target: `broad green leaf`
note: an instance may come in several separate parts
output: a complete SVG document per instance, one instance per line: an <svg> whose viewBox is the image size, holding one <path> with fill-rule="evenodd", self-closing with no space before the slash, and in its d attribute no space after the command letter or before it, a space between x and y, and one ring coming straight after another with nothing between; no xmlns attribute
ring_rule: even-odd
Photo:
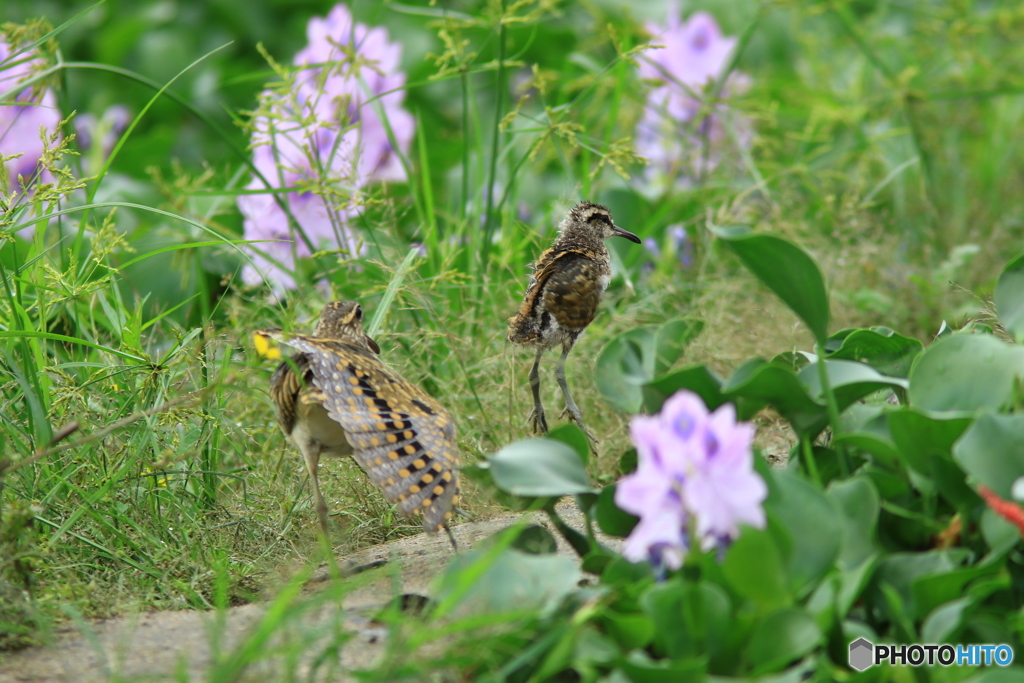
<svg viewBox="0 0 1024 683"><path fill-rule="evenodd" d="M639 411L642 401L641 385L650 380L653 375L644 366L645 358L653 358L655 327L645 326L630 330L612 339L599 354L595 364L595 381L600 392L611 405L622 412L635 413Z"/></svg>
<svg viewBox="0 0 1024 683"><path fill-rule="evenodd" d="M877 522L880 499L876 488L871 480L863 475L846 480L833 483L825 494L832 498L842 513L842 520L845 531L842 545L838 559L840 567L846 570L852 570L873 555L875 551L874 535Z"/></svg>
<svg viewBox="0 0 1024 683"><path fill-rule="evenodd" d="M622 612L612 607L606 607L600 611L600 615L597 620L614 640L618 642L623 650L629 650L646 646L654 637L655 626L647 615L641 612Z"/></svg>
<svg viewBox="0 0 1024 683"><path fill-rule="evenodd" d="M970 551L961 548L921 552L902 552L892 553L882 558L879 562L872 580L873 599L880 605L885 606L890 612L889 616L895 618L911 617L915 613L912 603L912 587L915 581L923 577L940 575L954 571L970 555ZM891 611L897 607L892 598L898 599L903 614L896 614ZM882 597L887 589L894 594L888 598Z"/></svg>
<svg viewBox="0 0 1024 683"><path fill-rule="evenodd" d="M832 446L844 445L849 446L863 453L869 454L877 462L888 467L895 467L900 460L900 454L891 441L872 433L850 432L844 432L837 436L833 437Z"/></svg>
<svg viewBox="0 0 1024 683"><path fill-rule="evenodd" d="M910 372L909 404L915 407L934 412L956 412L995 411L1009 402L1012 397L1015 383L1024 373L1024 347L1012 347L994 337L956 333L935 343L920 356Z"/></svg>
<svg viewBox="0 0 1024 683"><path fill-rule="evenodd" d="M994 297L994 301L999 321L1018 343L1024 342L1024 254L1009 263L1001 273L996 286Z"/></svg>
<svg viewBox="0 0 1024 683"><path fill-rule="evenodd" d="M845 617L854 604L860 601L863 594L868 585L879 557L876 554L853 569L839 572L840 585L836 601L836 609L839 616Z"/></svg>
<svg viewBox="0 0 1024 683"><path fill-rule="evenodd" d="M686 348L700 333L704 327L704 321L697 319L679 318L667 322L659 327L655 332L652 377L656 377L668 371L682 355Z"/></svg>
<svg viewBox="0 0 1024 683"><path fill-rule="evenodd" d="M859 329L845 330L830 337L830 343L841 335L841 344L827 356L831 359L844 359L861 362L869 365L884 375L907 378L914 359L924 348L919 340L902 336L886 328L876 327L871 329Z"/></svg>
<svg viewBox="0 0 1024 683"><path fill-rule="evenodd" d="M953 448L953 457L972 478L987 486L1000 496L1010 500L1012 483L1024 474L1024 413L1009 415L996 415L984 414L978 417Z"/></svg>
<svg viewBox="0 0 1024 683"><path fill-rule="evenodd" d="M738 538L727 550L722 566L722 571L733 591L754 603L763 614L791 603L790 589L782 559L776 541L770 532L752 528L744 528Z"/></svg>
<svg viewBox="0 0 1024 683"><path fill-rule="evenodd" d="M921 635L925 643L933 643L956 642L960 640L957 636L966 610L973 605L975 599L968 597L953 600L934 609L925 619L922 625Z"/></svg>
<svg viewBox="0 0 1024 683"><path fill-rule="evenodd" d="M667 660L655 660L640 649L631 653L619 666L621 670L632 683L703 683L707 677L707 662L705 657L699 657L677 661Z"/></svg>
<svg viewBox="0 0 1024 683"><path fill-rule="evenodd" d="M713 227L712 231L738 256L743 263L758 279L772 290L805 323L819 343L825 345L829 320L829 305L823 277L817 265L806 252L786 240L768 234L754 234L742 226Z"/></svg>
<svg viewBox="0 0 1024 683"><path fill-rule="evenodd" d="M655 640L662 646L669 657L675 659L702 654L712 656L725 649L729 641L731 621L729 598L723 589L711 582L691 583L665 582L653 586L641 596L640 604L655 626Z"/></svg>
<svg viewBox="0 0 1024 683"><path fill-rule="evenodd" d="M804 383L789 369L763 362L753 367L748 364L739 368L723 387L723 395L728 399L738 400L744 399L750 404L771 404L793 427L800 434L817 435L827 424L827 412L825 406L811 398Z"/></svg>
<svg viewBox="0 0 1024 683"><path fill-rule="evenodd" d="M620 556L616 556L607 566L601 576L602 583L612 586L637 588L643 586L644 582L652 580L653 575L652 568L648 563L644 562L633 563Z"/></svg>
<svg viewBox="0 0 1024 683"><path fill-rule="evenodd" d="M514 529L516 537L512 543L511 547L528 554L548 554L557 552L558 546L553 534L545 527L535 524L531 524L521 529Z"/></svg>
<svg viewBox="0 0 1024 683"><path fill-rule="evenodd" d="M941 605L964 595L967 586L978 579L996 573L1002 569L996 565L983 566L976 565L917 578L911 584L911 591L914 619L922 618Z"/></svg>
<svg viewBox="0 0 1024 683"><path fill-rule="evenodd" d="M612 484L604 488L599 494L596 509L596 520L601 531L610 535L620 537L625 537L631 532L638 522L638 518L620 509L615 505L614 496L616 485Z"/></svg>
<svg viewBox="0 0 1024 683"><path fill-rule="evenodd" d="M685 389L697 394L709 409L713 411L728 400L723 397L721 389L723 381L714 371L703 365L699 365L680 370L657 378L642 386L643 407L650 415L659 412L665 400L680 390Z"/></svg>
<svg viewBox="0 0 1024 683"><path fill-rule="evenodd" d="M643 386L653 381L655 377L665 372L680 358L686 347L703 329L703 322L695 319L675 319L659 326L644 326L631 329L612 339L601 352L596 363L596 382L599 390L612 405L622 411L634 413L639 411L644 398Z"/></svg>
<svg viewBox="0 0 1024 683"><path fill-rule="evenodd" d="M488 459L486 463L498 488L508 493L521 496L558 496L592 492L583 462L572 447L562 442L544 438L519 441L506 446Z"/></svg>
<svg viewBox="0 0 1024 683"><path fill-rule="evenodd" d="M825 360L825 367L829 380L829 384L835 396L840 411L868 395L884 389L907 389L906 380L884 376L870 366L858 362L843 360ZM798 374L799 379L805 384L809 395L816 400L824 401L820 378L820 370L817 363L812 363L801 370Z"/></svg>
<svg viewBox="0 0 1024 683"><path fill-rule="evenodd" d="M1024 683L1024 671L1019 667L1013 667L1011 668L992 668L982 669L980 673L963 680L963 683Z"/></svg>
<svg viewBox="0 0 1024 683"><path fill-rule="evenodd" d="M466 582L471 580L471 586L460 598L461 609L477 614L481 612L504 612L530 610L544 610L552 608L567 594L575 589L582 576L576 562L571 557L555 554L531 554L508 548L494 558L485 557L488 551L469 550L454 556L439 580L437 593L439 602L447 595L464 590Z"/></svg>
<svg viewBox="0 0 1024 683"><path fill-rule="evenodd" d="M1001 517L987 506L982 513L979 525L982 536L991 550L985 560L1004 557L1021 539L1021 535L1017 527Z"/></svg>
<svg viewBox="0 0 1024 683"><path fill-rule="evenodd" d="M583 662L587 664L610 664L618 655L617 649L613 641L601 632L592 624L588 624L579 631L576 641L575 657L578 662Z"/></svg>
<svg viewBox="0 0 1024 683"><path fill-rule="evenodd" d="M783 526L793 543L788 564L790 585L794 591L799 591L809 584L821 578L834 564L844 540L844 526L839 513L833 503L821 492L802 478L784 471L777 471L773 473L776 489L765 503L766 511Z"/></svg>
<svg viewBox="0 0 1024 683"><path fill-rule="evenodd" d="M951 417L945 420L930 416L910 407L888 412L889 431L897 450L897 455L904 464L918 474L928 478L928 482L933 486L953 505L966 512L978 503L977 495L966 485L964 473L951 456L953 445L961 436L971 423L971 419L964 417ZM917 481L918 488L922 488L924 482Z"/></svg>
<svg viewBox="0 0 1024 683"><path fill-rule="evenodd" d="M778 670L816 648L822 640L823 635L812 616L803 610L793 609L782 609L769 615L754 628L748 643L746 655L755 673L764 673Z"/></svg>
<svg viewBox="0 0 1024 683"><path fill-rule="evenodd" d="M547 432L546 438L562 442L572 447L580 457L584 465L589 461L590 451L590 443L587 437L579 427L573 423L569 422L560 425Z"/></svg>

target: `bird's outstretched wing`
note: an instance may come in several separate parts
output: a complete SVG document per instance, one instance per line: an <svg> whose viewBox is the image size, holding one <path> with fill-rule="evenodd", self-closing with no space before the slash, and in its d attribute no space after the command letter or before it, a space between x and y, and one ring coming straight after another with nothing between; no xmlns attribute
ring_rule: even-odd
<svg viewBox="0 0 1024 683"><path fill-rule="evenodd" d="M397 503L399 511L406 516L422 515L424 527L429 531L436 531L445 526L458 502L458 453L454 444L455 430L450 414L434 399L387 367L369 352L341 341L302 335L285 335L275 330L260 333L302 352L312 373L312 383L322 393L322 402L330 418L341 425L353 450L353 456L374 483L382 489L389 502Z"/></svg>

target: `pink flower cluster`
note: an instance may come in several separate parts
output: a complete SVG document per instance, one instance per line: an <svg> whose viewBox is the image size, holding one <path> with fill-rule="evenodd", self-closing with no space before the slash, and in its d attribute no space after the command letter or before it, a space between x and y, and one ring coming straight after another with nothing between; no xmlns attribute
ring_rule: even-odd
<svg viewBox="0 0 1024 683"><path fill-rule="evenodd" d="M705 102L711 86L723 75L736 44L736 38L724 36L712 16L704 12L694 13L687 22L680 21L678 2L669 2L668 25L646 24L656 43L664 46L644 53L638 75L656 85L648 96L643 115L637 126L636 143L637 152L649 161L646 178L652 191L657 194L676 186L686 186L703 178L718 165L728 135L722 119L729 112L721 102L707 109ZM743 74L733 73L728 78L720 94L723 99L745 89L747 80ZM749 145L751 136L749 123L737 117L734 127L740 144Z"/></svg>
<svg viewBox="0 0 1024 683"><path fill-rule="evenodd" d="M626 541L623 556L632 561L649 561L658 568L679 569L694 535L702 548L723 547L738 536L740 523L763 529L766 522L762 504L767 495L766 482L754 471L751 445L754 433L752 424L735 422L735 408L728 402L710 414L697 394L683 390L670 397L657 416L637 416L630 422L630 430L639 458L636 472L623 478L616 488L615 501L619 508L641 518Z"/></svg>
<svg viewBox="0 0 1024 683"><path fill-rule="evenodd" d="M14 191L24 192L36 184L53 182L52 173L38 165L44 149L40 131L45 129L47 137L56 131L62 118L56 103L56 98L52 90L19 86L36 72L44 67L43 60L28 53L17 53L0 37L0 93L12 93L0 102L0 155L11 158L4 162L7 180L6 185L0 185L0 191L8 193Z"/></svg>
<svg viewBox="0 0 1024 683"><path fill-rule="evenodd" d="M339 4L324 18L314 17L307 26L308 45L294 57L295 81L289 93L269 89L261 95L263 107L254 121L254 163L262 177L255 176L245 189L254 193L238 196L246 240L271 240L254 246L251 264L243 272L244 282L255 285L267 280L277 294L295 287L296 258L311 256L311 249L345 249L353 257L360 253L360 242L348 223L357 214L361 190L374 181L404 181L406 174L388 135L388 126L399 149L406 153L414 133L414 118L403 108L405 76L399 69L401 45L390 41L386 29L355 23L348 8ZM302 236L293 229L288 212L302 230Z"/></svg>

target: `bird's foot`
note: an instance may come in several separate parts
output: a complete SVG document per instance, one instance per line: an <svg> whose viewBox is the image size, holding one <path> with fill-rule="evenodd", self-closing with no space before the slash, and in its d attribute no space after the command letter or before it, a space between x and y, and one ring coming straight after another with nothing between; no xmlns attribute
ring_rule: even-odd
<svg viewBox="0 0 1024 683"><path fill-rule="evenodd" d="M528 421L532 429L535 434L542 434L547 433L548 427L543 407L539 404L536 404L528 419Z"/></svg>
<svg viewBox="0 0 1024 683"><path fill-rule="evenodd" d="M590 442L592 453L597 454L596 446L600 441L585 424L581 414L578 409L574 410L567 406L560 415L560 419L565 418L567 414L570 420L574 421L587 437Z"/></svg>

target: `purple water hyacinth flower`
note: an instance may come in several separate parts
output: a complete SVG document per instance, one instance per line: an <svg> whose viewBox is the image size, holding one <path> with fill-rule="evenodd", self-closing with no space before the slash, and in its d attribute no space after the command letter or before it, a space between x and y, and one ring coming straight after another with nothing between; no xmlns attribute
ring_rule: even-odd
<svg viewBox="0 0 1024 683"><path fill-rule="evenodd" d="M688 233L684 227L680 225L672 225L667 230L670 235L671 241L674 247L676 256L681 266L686 268L692 265L693 261L693 243L690 241Z"/></svg>
<svg viewBox="0 0 1024 683"><path fill-rule="evenodd" d="M114 146L131 121L130 111L124 105L116 104L110 107L98 118L90 113L77 114L73 120L78 146L83 152L92 150L97 138L99 142L101 159L108 157Z"/></svg>
<svg viewBox="0 0 1024 683"><path fill-rule="evenodd" d="M616 504L623 510L639 516L640 521L626 540L623 555L631 561L649 561L657 568L679 569L693 537L705 549L726 547L739 533L740 523L763 529L766 520L762 506L768 489L753 467L752 442L755 428L749 423L736 423L733 405L725 404L710 414L697 394L684 390L668 398L658 416L636 416L630 422L630 433L638 453L638 469L618 482L615 497Z"/></svg>
<svg viewBox="0 0 1024 683"><path fill-rule="evenodd" d="M245 188L255 193L238 196L247 240L273 240L256 246L252 264L243 269L243 281L255 285L267 278L277 295L296 286L292 273L297 258L308 257L314 249L343 249L351 257L365 255L367 248L348 224L358 214L362 192L369 184L381 181L404 181L407 176L387 130L404 155L408 150L414 133L414 118L403 108L405 76L399 69L401 45L391 42L386 29L355 23L347 7L337 4L326 17L313 17L307 27L308 45L294 57L294 82L288 92L266 90L261 96L261 113L253 121L254 164L267 182L256 176ZM275 196L261 191L288 188L280 197L305 236L290 234L288 215Z"/></svg>
<svg viewBox="0 0 1024 683"><path fill-rule="evenodd" d="M29 85L19 90L18 86L45 66L43 60L28 53L15 54L16 50L0 37L0 93L13 92L10 96L0 103L0 155L5 157L20 154L17 158L6 161L7 185L0 188L4 192L28 190L33 184L54 182L51 172L38 166L44 150L40 130L45 129L48 135L56 131L62 118L56 104L56 97L50 88L40 90ZM22 176L22 184L17 180Z"/></svg>
<svg viewBox="0 0 1024 683"><path fill-rule="evenodd" d="M678 3L670 2L667 26L649 22L646 26L655 43L664 46L646 52L641 59L639 73L641 78L654 83L636 132L636 151L649 161L645 177L652 192L657 195L675 185L687 186L715 168L720 161L722 144L727 136L722 117L726 112L725 105L719 104L699 120L707 87L723 74L737 41L734 37L723 36L713 17L705 12L694 13L686 23L680 20ZM729 77L720 94L723 99L745 89L748 78L734 71ZM741 144L748 145L751 137L749 124L737 118L734 126Z"/></svg>
<svg viewBox="0 0 1024 683"><path fill-rule="evenodd" d="M648 237L643 240L643 246L649 253L653 261L657 261L661 255L661 249L656 239L652 237Z"/></svg>

